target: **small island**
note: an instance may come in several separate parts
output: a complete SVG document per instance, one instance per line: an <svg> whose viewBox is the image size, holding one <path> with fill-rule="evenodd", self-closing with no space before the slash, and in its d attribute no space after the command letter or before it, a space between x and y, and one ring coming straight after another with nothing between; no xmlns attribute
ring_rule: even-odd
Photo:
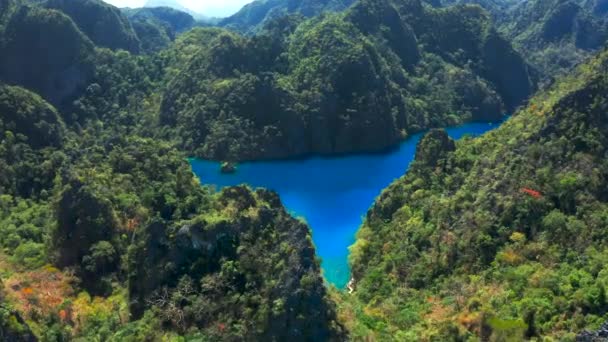
<svg viewBox="0 0 608 342"><path fill-rule="evenodd" d="M236 172L237 170L236 163L232 162L225 161L221 163L221 173L226 174L231 174Z"/></svg>

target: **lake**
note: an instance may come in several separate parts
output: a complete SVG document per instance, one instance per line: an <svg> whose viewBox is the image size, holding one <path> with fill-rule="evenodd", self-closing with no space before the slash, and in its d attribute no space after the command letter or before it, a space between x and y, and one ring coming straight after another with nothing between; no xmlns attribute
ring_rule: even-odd
<svg viewBox="0 0 608 342"><path fill-rule="evenodd" d="M190 159L192 168L203 184L214 185L218 188L243 184L247 184L255 188L262 187L276 191L280 196L285 207L295 216L303 216L310 226L317 253L322 261L322 267L325 279L339 288L344 288L349 281L350 273L348 262L348 247L354 243L355 235L367 211L381 191L406 172L415 155L416 146L423 133L412 136L393 149L380 153L357 154L342 156L316 156L299 159L247 162L239 164L237 172L233 174L221 174L220 163L206 160ZM478 136L499 126L499 123L470 123L446 129L449 135L454 139L459 139L465 135Z"/></svg>

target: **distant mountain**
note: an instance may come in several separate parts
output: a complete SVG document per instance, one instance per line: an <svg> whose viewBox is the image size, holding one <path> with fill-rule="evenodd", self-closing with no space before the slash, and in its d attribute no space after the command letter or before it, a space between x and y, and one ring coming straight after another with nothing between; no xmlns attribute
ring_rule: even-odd
<svg viewBox="0 0 608 342"><path fill-rule="evenodd" d="M325 11L340 11L346 9L356 1L352 0L257 0L245 6L237 13L221 21L219 26L221 26L244 33L258 31L263 25L263 24L271 19L288 14L299 14L305 17L313 17Z"/></svg>
<svg viewBox="0 0 608 342"><path fill-rule="evenodd" d="M193 16L188 13L169 7L145 7L134 9L123 9L123 13L128 17L141 42L142 50L146 52L151 52L158 51L168 46L175 38L177 34L194 27L197 23Z"/></svg>
<svg viewBox="0 0 608 342"><path fill-rule="evenodd" d="M185 11L178 10L171 7L143 7L145 8L129 9L125 9L124 12L131 21L136 20L153 20L167 25L176 32L182 32L193 27L196 23L196 21L192 15Z"/></svg>
<svg viewBox="0 0 608 342"><path fill-rule="evenodd" d="M580 63L598 50L608 38L608 0L531 0L527 1L507 0L427 0L434 6L449 6L459 4L475 4L481 6L491 14L495 21L499 31L513 43L515 47L532 64L538 69L546 80L569 71L572 67Z"/></svg>
<svg viewBox="0 0 608 342"><path fill-rule="evenodd" d="M500 29L506 37L512 40L516 49L525 54L530 62L548 76L553 76L563 73L582 61L601 48L608 38L608 18L602 12L602 2L598 0L572 0L568 1L558 0L532 0L516 4L506 15L499 19Z"/></svg>
<svg viewBox="0 0 608 342"><path fill-rule="evenodd" d="M205 21L209 19L208 17L200 13L193 11L182 5L178 2L174 0L147 0L143 7L151 8L156 7L169 7L189 14L195 18L195 19Z"/></svg>
<svg viewBox="0 0 608 342"><path fill-rule="evenodd" d="M144 7L170 7L181 11L188 12L189 12L189 9L182 5L178 2L174 0L147 0L145 4L144 3Z"/></svg>

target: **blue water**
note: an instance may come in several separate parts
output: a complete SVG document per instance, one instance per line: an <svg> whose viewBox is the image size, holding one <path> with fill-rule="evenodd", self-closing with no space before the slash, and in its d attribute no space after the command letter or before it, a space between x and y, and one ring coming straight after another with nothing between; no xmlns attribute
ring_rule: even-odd
<svg viewBox="0 0 608 342"><path fill-rule="evenodd" d="M243 184L248 184L253 187L263 187L276 191L280 196L284 204L293 215L304 217L310 226L317 253L322 258L322 267L326 280L339 288L344 288L349 280L348 247L354 243L355 235L367 211L381 191L405 173L415 154L416 146L422 134L412 136L394 149L382 153L364 154L330 157L313 157L291 160L247 162L238 165L238 171L233 174L221 174L219 162L194 159L190 160L194 172L200 179L203 184L214 185L218 188ZM447 129L448 134L456 140L465 135L477 136L497 127L501 123L471 123Z"/></svg>

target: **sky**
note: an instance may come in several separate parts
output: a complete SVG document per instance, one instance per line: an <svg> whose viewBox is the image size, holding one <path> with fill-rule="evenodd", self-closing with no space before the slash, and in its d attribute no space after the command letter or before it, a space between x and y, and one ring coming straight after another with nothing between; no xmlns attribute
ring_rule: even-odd
<svg viewBox="0 0 608 342"><path fill-rule="evenodd" d="M193 11L208 16L225 17L235 13L246 4L253 0L176 0L174 1ZM142 7L146 2L146 0L103 0L118 7L129 7L133 8Z"/></svg>

